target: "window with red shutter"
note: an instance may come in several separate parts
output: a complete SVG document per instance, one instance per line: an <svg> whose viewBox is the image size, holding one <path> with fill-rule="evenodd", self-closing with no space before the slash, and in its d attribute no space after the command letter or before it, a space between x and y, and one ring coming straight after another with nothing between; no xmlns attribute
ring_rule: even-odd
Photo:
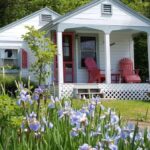
<svg viewBox="0 0 150 150"><path fill-rule="evenodd" d="M27 53L23 48L22 50L22 68L24 68L24 69L28 67L28 59L27 61L28 58Z"/></svg>

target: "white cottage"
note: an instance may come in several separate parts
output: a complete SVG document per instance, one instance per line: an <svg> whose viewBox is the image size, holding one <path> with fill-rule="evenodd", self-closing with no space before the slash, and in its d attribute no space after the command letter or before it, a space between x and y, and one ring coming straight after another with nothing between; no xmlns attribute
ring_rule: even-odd
<svg viewBox="0 0 150 150"><path fill-rule="evenodd" d="M148 36L148 47L149 69L150 71L150 20L143 16L132 10L128 7L118 0L93 0L93 1L67 14L56 19L45 26L41 29L47 30L53 38L57 42L58 52L54 67L54 79L58 82L59 92L59 96L69 96L75 93L81 95L81 94L86 94L87 91L92 93L93 89L103 89L106 97L111 98L147 99L148 98L145 92L149 89L149 84L137 84L129 83L131 84L120 83L112 83L113 78L119 82L118 78L119 74L119 61L124 58L130 58L134 64L134 47L133 34L140 32L146 32ZM105 83L88 83L88 73L84 63L86 57L92 57L96 61L97 67L101 69L105 77ZM150 79L150 73L149 76Z"/></svg>
<svg viewBox="0 0 150 150"><path fill-rule="evenodd" d="M33 26L37 29L39 29L44 26L51 21L61 16L57 13L53 11L48 8L44 8L40 10L33 13L32 14L25 17L2 28L0 28L0 66L4 66L9 65L13 66L15 68L20 68L19 70L22 75L22 76L27 77L29 74L29 69L31 64L34 60L34 57L29 49L27 44L23 41L22 36L23 35L27 32L27 28L26 30L25 26ZM12 70L8 72L10 73L14 73L14 71Z"/></svg>
<svg viewBox="0 0 150 150"><path fill-rule="evenodd" d="M105 94L105 97L109 98L126 99L148 99L146 92L150 87L150 85L145 83L120 83L119 61L124 58L130 58L134 64L134 47L133 34L141 32L146 32L148 36L148 47L149 69L150 71L150 20L134 11L129 8L118 0L93 0L93 1L63 16L62 16L50 10L44 9L16 23L7 26L0 30L0 48L5 54L5 49L19 50L24 49L28 53L23 55L23 60L29 60L28 63L19 63L23 74L29 70L24 67L29 67L34 58L20 37L26 32L24 29L24 25L35 25L38 29L47 31L47 35L55 42L57 43L58 51L57 57L56 57L52 71L53 73L48 81L52 84L53 80L58 86L58 93L59 97L66 96L73 96L74 93L80 95L93 93L98 94L101 88ZM88 72L85 66L85 59L88 57L92 57L101 71L105 79L102 83L88 83ZM52 21L47 18L46 20L50 22L43 26L40 21L42 12L45 11L52 16ZM30 17L37 21L30 20ZM22 59L18 60L21 62Z"/></svg>

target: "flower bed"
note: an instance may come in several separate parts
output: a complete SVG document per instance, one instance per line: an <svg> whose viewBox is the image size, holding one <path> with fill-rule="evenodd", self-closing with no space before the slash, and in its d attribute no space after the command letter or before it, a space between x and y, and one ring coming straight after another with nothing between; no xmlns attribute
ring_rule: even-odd
<svg viewBox="0 0 150 150"><path fill-rule="evenodd" d="M72 103L71 99L60 99L50 96L48 90L40 87L35 89L33 93L28 89L25 89L22 85L19 85L18 96L17 104L18 104L20 108L20 112L19 117L21 121L18 125L11 130L5 129L5 137L1 137L1 141L8 143L6 149L27 149L54 150L58 149L63 150L117 150L135 150L150 149L150 133L146 130L140 130L137 125L130 124L124 125L115 111L109 108L105 108L101 103L100 98L93 98L86 101L80 109L76 109ZM2 148L7 145L1 145Z"/></svg>

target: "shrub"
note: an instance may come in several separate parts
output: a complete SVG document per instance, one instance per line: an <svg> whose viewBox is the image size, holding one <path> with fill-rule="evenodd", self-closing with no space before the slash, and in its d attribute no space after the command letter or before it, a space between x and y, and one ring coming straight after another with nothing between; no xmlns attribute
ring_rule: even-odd
<svg viewBox="0 0 150 150"><path fill-rule="evenodd" d="M1 93L5 92L6 93L11 96L15 96L15 92L17 89L15 81L18 82L20 82L20 77L17 75L13 75L7 74L3 77L2 73L1 75L0 73L0 83L1 87L0 90L1 88ZM28 79L26 78L22 78L21 81L25 84L23 85L28 85ZM31 85L33 85L33 87L36 87L36 83L35 82L31 82ZM3 86L5 91L2 91L2 86Z"/></svg>

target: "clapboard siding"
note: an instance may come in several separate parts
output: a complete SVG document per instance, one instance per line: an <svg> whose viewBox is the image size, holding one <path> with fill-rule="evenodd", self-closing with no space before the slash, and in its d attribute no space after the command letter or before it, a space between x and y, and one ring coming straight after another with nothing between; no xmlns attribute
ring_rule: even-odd
<svg viewBox="0 0 150 150"><path fill-rule="evenodd" d="M134 16L128 12L122 9L116 5L112 2L110 2L108 3L112 5L112 15L103 15L101 12L102 5L103 3L96 6L94 6L76 15L75 15L64 21L64 23L70 23L87 24L93 24L98 25L96 24L103 25L119 25L130 26L134 26L138 24L138 26L148 26L148 24L142 21Z"/></svg>
<svg viewBox="0 0 150 150"><path fill-rule="evenodd" d="M131 47L131 39L132 39L130 34L123 32L116 32L112 33L111 34L110 39L111 43L115 42L115 45L111 46L111 66L112 72L117 72L119 68L118 69L118 64L119 60L125 57L127 57L131 58L131 51L130 53ZM105 73L105 59L104 42L104 35L103 33L99 33L98 44L98 48L99 60L96 60L100 63L96 63L101 65L97 66L102 70L103 73ZM86 70L87 69L80 69L78 66L77 69L77 83L87 83L88 79L88 74ZM77 50L78 52L76 55L77 55L77 58L80 55L79 52L79 50ZM76 60L80 61L78 59Z"/></svg>
<svg viewBox="0 0 150 150"><path fill-rule="evenodd" d="M27 32L27 28L26 30L25 26L33 26L37 29L38 29L44 26L46 24L42 23L41 23L40 19L40 15L43 14L49 14L51 13L49 11L45 10L44 10L38 14L31 16L31 17L24 20L18 24L16 25L15 23L13 27L13 25L7 29L1 32L0 35L0 40L3 41L7 41L5 40L12 41L16 41L14 40L19 41L23 39L21 38L23 34L25 34ZM52 19L55 19L57 16L55 14L51 14L52 15Z"/></svg>

